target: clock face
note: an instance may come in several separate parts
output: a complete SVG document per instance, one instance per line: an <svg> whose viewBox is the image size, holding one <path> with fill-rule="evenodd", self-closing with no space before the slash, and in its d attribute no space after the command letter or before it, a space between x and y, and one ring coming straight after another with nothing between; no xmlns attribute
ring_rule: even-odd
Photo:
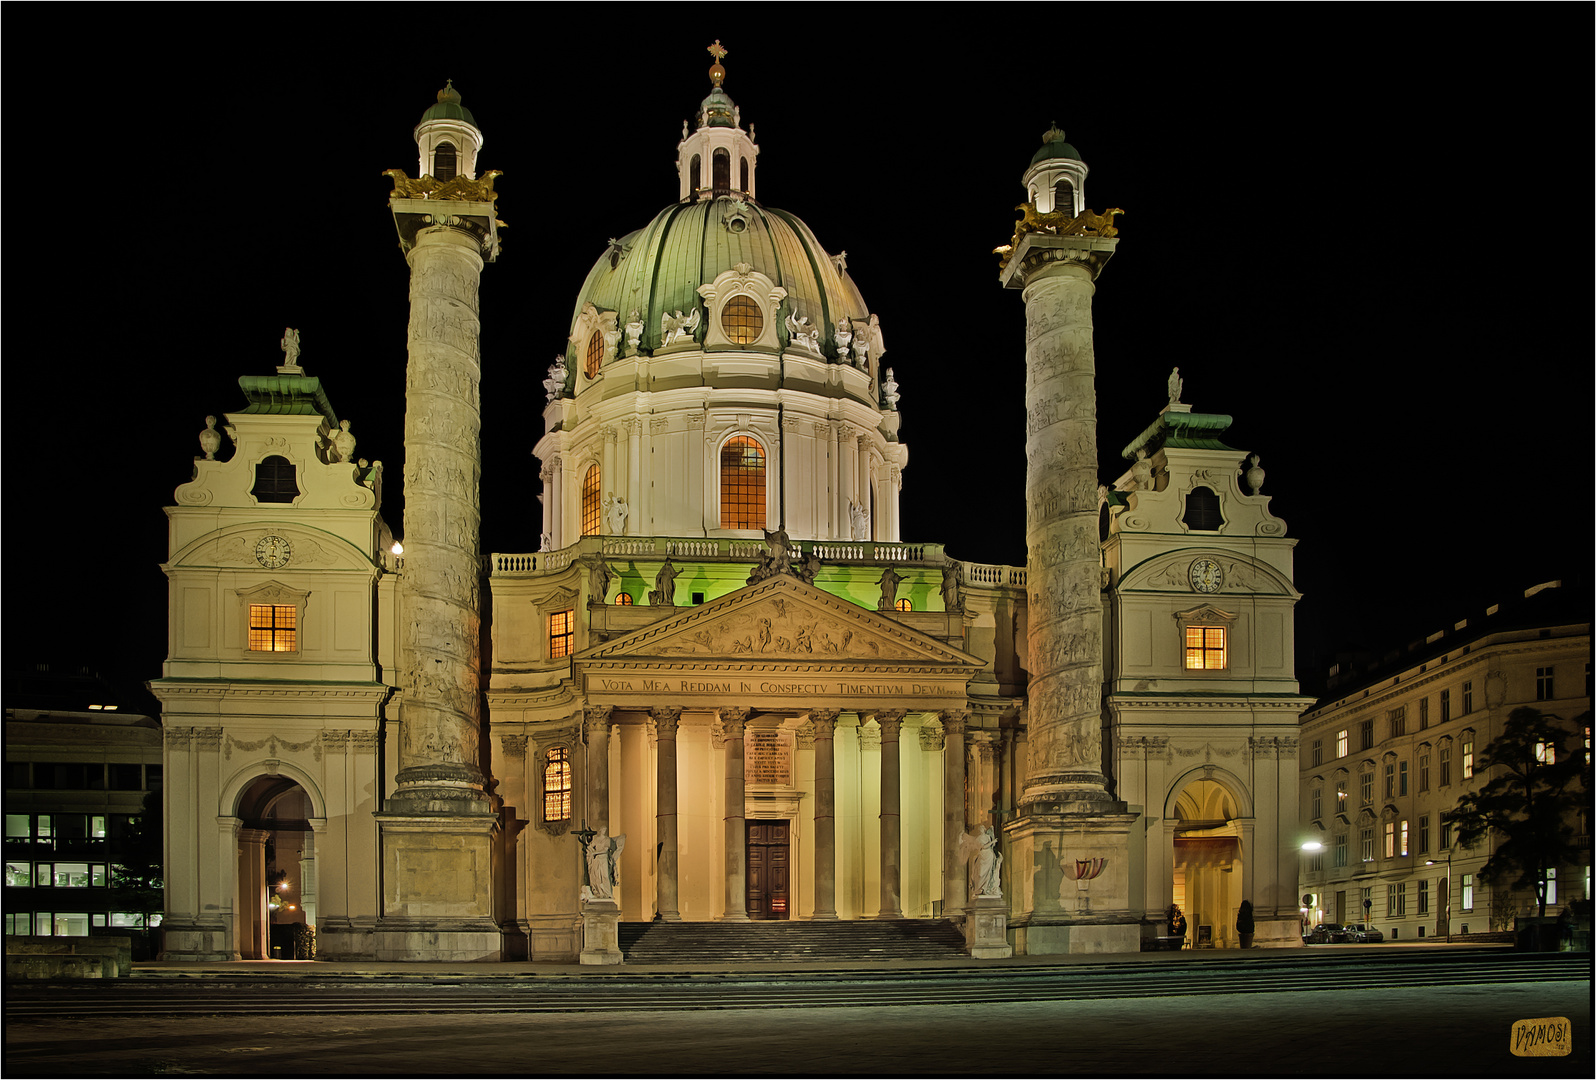
<svg viewBox="0 0 1596 1080"><path fill-rule="evenodd" d="M291 545L286 539L275 535L267 535L259 540L255 546L254 553L257 560L264 568L273 569L283 566L289 561L292 555Z"/></svg>
<svg viewBox="0 0 1596 1080"><path fill-rule="evenodd" d="M1189 569L1189 580L1194 591L1201 593L1217 593L1222 586L1223 572L1217 561L1207 558L1200 558L1192 563Z"/></svg>

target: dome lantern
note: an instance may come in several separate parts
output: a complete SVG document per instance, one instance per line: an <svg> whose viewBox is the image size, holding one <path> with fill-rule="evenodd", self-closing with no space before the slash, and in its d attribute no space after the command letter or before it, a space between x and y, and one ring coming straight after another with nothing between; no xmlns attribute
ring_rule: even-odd
<svg viewBox="0 0 1596 1080"><path fill-rule="evenodd" d="M1033 203L1038 213L1063 212L1074 218L1085 209L1084 182L1088 169L1073 146L1065 140L1065 133L1054 123L1043 136L1043 145L1034 155L1022 179L1029 201Z"/></svg>
<svg viewBox="0 0 1596 1080"><path fill-rule="evenodd" d="M419 149L418 176L431 176L440 181L447 181L459 177L474 179L477 155L483 143L483 137L471 112L461 104L461 95L452 87L452 80L447 80L445 88L437 92L437 102L425 111L413 134Z"/></svg>
<svg viewBox="0 0 1596 1080"><path fill-rule="evenodd" d="M727 72L721 61L728 53L718 40L707 49L715 60L708 72L713 88L700 104L694 129L684 122L682 139L678 146L679 200L688 201L734 195L746 199L755 198L755 165L758 151L751 133L741 127L739 109L722 87Z"/></svg>

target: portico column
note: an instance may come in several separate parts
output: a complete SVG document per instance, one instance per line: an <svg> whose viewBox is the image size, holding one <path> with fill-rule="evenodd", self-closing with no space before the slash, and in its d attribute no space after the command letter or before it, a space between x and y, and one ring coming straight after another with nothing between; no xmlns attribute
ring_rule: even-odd
<svg viewBox="0 0 1596 1080"><path fill-rule="evenodd" d="M814 910L812 918L816 920L835 920L837 916L835 904L836 875L835 806L835 725L840 710L810 710L809 717L814 729L815 797L814 826L815 865L814 870Z"/></svg>
<svg viewBox="0 0 1596 1080"><path fill-rule="evenodd" d="M869 435L860 435L856 438L858 475L856 484L857 500L866 512L869 528L863 539L869 541L884 538L879 536L875 527L875 515L870 478L871 472L870 467L871 439Z"/></svg>
<svg viewBox="0 0 1596 1080"><path fill-rule="evenodd" d="M635 512L640 503L642 478L641 469L641 442L642 420L635 418L622 421L628 435L628 483L627 496L628 506Z"/></svg>
<svg viewBox="0 0 1596 1080"><path fill-rule="evenodd" d="M548 493L549 523L551 550L558 550L566 545L566 541L563 534L564 524L564 505L563 458L556 454L550 461L550 489Z"/></svg>
<svg viewBox="0 0 1596 1080"><path fill-rule="evenodd" d="M269 836L267 831L240 827L237 831L239 858L238 933L241 957L245 959L270 959L265 866L265 843Z"/></svg>
<svg viewBox="0 0 1596 1080"><path fill-rule="evenodd" d="M751 710L744 707L723 707L718 711L725 736L725 909L722 919L726 921L747 921L746 843L744 761L744 735L745 725Z"/></svg>
<svg viewBox="0 0 1596 1080"><path fill-rule="evenodd" d="M677 707L663 707L650 710L656 726L656 754L657 840L659 844L657 891L657 909L661 920L669 922L680 921L678 887L677 735L681 710Z"/></svg>
<svg viewBox="0 0 1596 1080"><path fill-rule="evenodd" d="M975 825L990 825L995 829L1000 825L997 809L997 797L999 778L1000 733L992 730L981 730L970 733L971 747L974 765L973 781L970 786L974 804L970 809Z"/></svg>
<svg viewBox="0 0 1596 1080"><path fill-rule="evenodd" d="M901 900L901 834L900 729L905 710L887 710L874 713L881 731L880 784L880 907L877 917L881 919L902 919Z"/></svg>
<svg viewBox="0 0 1596 1080"><path fill-rule="evenodd" d="M856 503L856 483L858 472L856 440L857 434L854 428L845 424L838 424L837 430L840 518L847 525L841 530L843 539L853 539L851 507Z"/></svg>
<svg viewBox="0 0 1596 1080"><path fill-rule="evenodd" d="M965 801L964 736L969 710L945 710L941 714L944 736L942 764L943 774L943 817L942 840L943 864L943 911L945 915L962 910L967 902L967 871L960 858L960 841L967 828Z"/></svg>
<svg viewBox="0 0 1596 1080"><path fill-rule="evenodd" d="M584 709L584 726L587 748L587 782L584 797L585 808L584 827L596 830L609 831L609 748L612 706L595 706Z"/></svg>
<svg viewBox="0 0 1596 1080"><path fill-rule="evenodd" d="M831 539L847 539L850 534L848 526L844 524L850 520L845 506L839 506L839 424L828 425L829 454L828 461L828 480L831 496L829 500L831 521L830 534Z"/></svg>

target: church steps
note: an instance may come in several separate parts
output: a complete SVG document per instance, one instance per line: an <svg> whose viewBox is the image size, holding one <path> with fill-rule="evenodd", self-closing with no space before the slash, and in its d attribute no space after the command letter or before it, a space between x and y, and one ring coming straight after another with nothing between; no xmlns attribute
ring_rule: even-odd
<svg viewBox="0 0 1596 1080"><path fill-rule="evenodd" d="M904 959L948 959L963 955L963 933L950 920L928 920L720 923L620 923L619 943L628 963L777 962L817 962Z"/></svg>

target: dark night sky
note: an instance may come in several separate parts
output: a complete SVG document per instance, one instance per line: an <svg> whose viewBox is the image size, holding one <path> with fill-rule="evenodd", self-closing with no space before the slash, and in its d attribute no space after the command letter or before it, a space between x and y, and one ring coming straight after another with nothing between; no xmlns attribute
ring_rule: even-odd
<svg viewBox="0 0 1596 1080"><path fill-rule="evenodd" d="M1274 30L1246 41L1193 8L1125 10L1083 40L1015 29L1030 9L936 7L938 43L912 52L888 36L802 31L801 23L594 21L590 8L571 9L588 29L515 33L497 9L459 9L459 31L435 40L422 27L456 18L445 8L399 32L336 24L354 9L250 8L251 17L291 18L197 48L113 8L66 68L15 47L53 8L10 11L6 394L8 651L69 658L140 680L158 676L165 643L164 507L189 473L204 415L240 409L237 376L272 372L284 325L301 328L306 365L359 436L358 454L386 462L388 520L399 533L407 274L386 206L387 167L416 171L411 127L449 76L486 133L480 168L499 168L505 251L483 274L484 551L532 551L540 533L536 460L545 367L562 346L583 277L611 238L640 227L675 197L674 143L706 91L709 40L728 46L726 89L758 129L760 201L796 212L848 267L882 326L904 399L904 539L944 542L957 559L1023 564L1023 311L1019 296L999 289L991 248L1009 238L1024 168L1054 119L1089 163L1088 204L1123 207L1120 248L1098 285L1096 310L1101 477L1122 472L1118 451L1155 417L1174 364L1196 409L1232 414L1229 444L1261 455L1273 508L1297 539L1299 677L1313 690L1338 647L1391 644L1438 628L1539 581L1589 571L1592 382L1589 11L1572 5L1541 10L1534 50L1438 32L1376 38L1329 8L1271 8Z"/></svg>

